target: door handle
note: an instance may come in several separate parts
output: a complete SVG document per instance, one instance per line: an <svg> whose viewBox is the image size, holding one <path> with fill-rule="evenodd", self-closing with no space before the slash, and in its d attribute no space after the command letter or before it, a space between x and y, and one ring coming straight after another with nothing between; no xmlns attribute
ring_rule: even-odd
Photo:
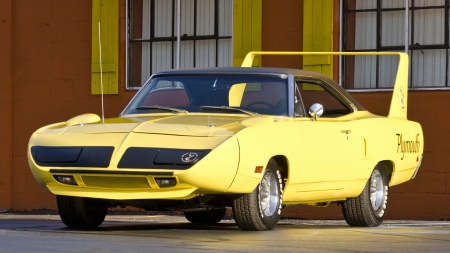
<svg viewBox="0 0 450 253"><path fill-rule="evenodd" d="M350 134L351 132L351 130L341 130L341 133Z"/></svg>

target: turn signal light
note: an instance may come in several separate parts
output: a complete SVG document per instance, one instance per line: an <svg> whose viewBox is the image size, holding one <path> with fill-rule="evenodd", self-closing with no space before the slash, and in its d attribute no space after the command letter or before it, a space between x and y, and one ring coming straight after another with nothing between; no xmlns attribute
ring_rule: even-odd
<svg viewBox="0 0 450 253"><path fill-rule="evenodd" d="M59 182L64 184L73 185L78 185L76 181L73 176L61 175L55 175L54 178Z"/></svg>
<svg viewBox="0 0 450 253"><path fill-rule="evenodd" d="M155 180L159 187L161 188L168 187L172 187L176 185L177 183L176 179L174 178L156 178Z"/></svg>
<svg viewBox="0 0 450 253"><path fill-rule="evenodd" d="M262 173L263 171L263 166L256 166L255 169L255 173Z"/></svg>

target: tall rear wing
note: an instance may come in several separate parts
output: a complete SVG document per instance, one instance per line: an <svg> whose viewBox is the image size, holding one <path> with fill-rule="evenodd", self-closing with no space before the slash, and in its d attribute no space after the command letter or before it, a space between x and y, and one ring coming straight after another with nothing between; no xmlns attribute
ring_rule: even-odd
<svg viewBox="0 0 450 253"><path fill-rule="evenodd" d="M251 67L255 55L348 55L361 56L374 55L395 56L399 56L399 60L397 72L388 117L393 118L403 119L407 119L407 110L408 88L408 74L409 58L406 53L398 52L249 52L246 56L241 66L242 67Z"/></svg>

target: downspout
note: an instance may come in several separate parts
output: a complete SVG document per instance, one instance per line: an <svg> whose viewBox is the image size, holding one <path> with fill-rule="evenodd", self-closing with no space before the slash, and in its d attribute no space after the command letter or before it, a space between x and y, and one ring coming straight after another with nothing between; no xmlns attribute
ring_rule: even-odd
<svg viewBox="0 0 450 253"><path fill-rule="evenodd" d="M176 69L179 69L180 67L180 53L181 35L181 30L180 26L181 20L180 15L181 9L180 4L181 4L180 0L177 0L177 47L176 64Z"/></svg>
<svg viewBox="0 0 450 253"><path fill-rule="evenodd" d="M405 53L408 54L409 48L409 0L405 0Z"/></svg>
<svg viewBox="0 0 450 253"><path fill-rule="evenodd" d="M343 1L341 0L339 2L339 44L339 52L342 52L343 48L343 32L342 34L343 28ZM342 61L342 55L339 55L339 67L338 82L341 87L342 85L342 74L343 70ZM405 0L407 1L409 0Z"/></svg>

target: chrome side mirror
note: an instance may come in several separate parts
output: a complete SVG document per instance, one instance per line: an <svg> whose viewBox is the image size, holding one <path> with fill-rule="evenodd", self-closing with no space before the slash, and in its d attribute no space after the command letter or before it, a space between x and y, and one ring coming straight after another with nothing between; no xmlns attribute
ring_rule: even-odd
<svg viewBox="0 0 450 253"><path fill-rule="evenodd" d="M309 115L313 117L314 121L316 120L316 117L320 117L322 116L324 111L323 106L323 105L318 103L314 103L309 109Z"/></svg>

